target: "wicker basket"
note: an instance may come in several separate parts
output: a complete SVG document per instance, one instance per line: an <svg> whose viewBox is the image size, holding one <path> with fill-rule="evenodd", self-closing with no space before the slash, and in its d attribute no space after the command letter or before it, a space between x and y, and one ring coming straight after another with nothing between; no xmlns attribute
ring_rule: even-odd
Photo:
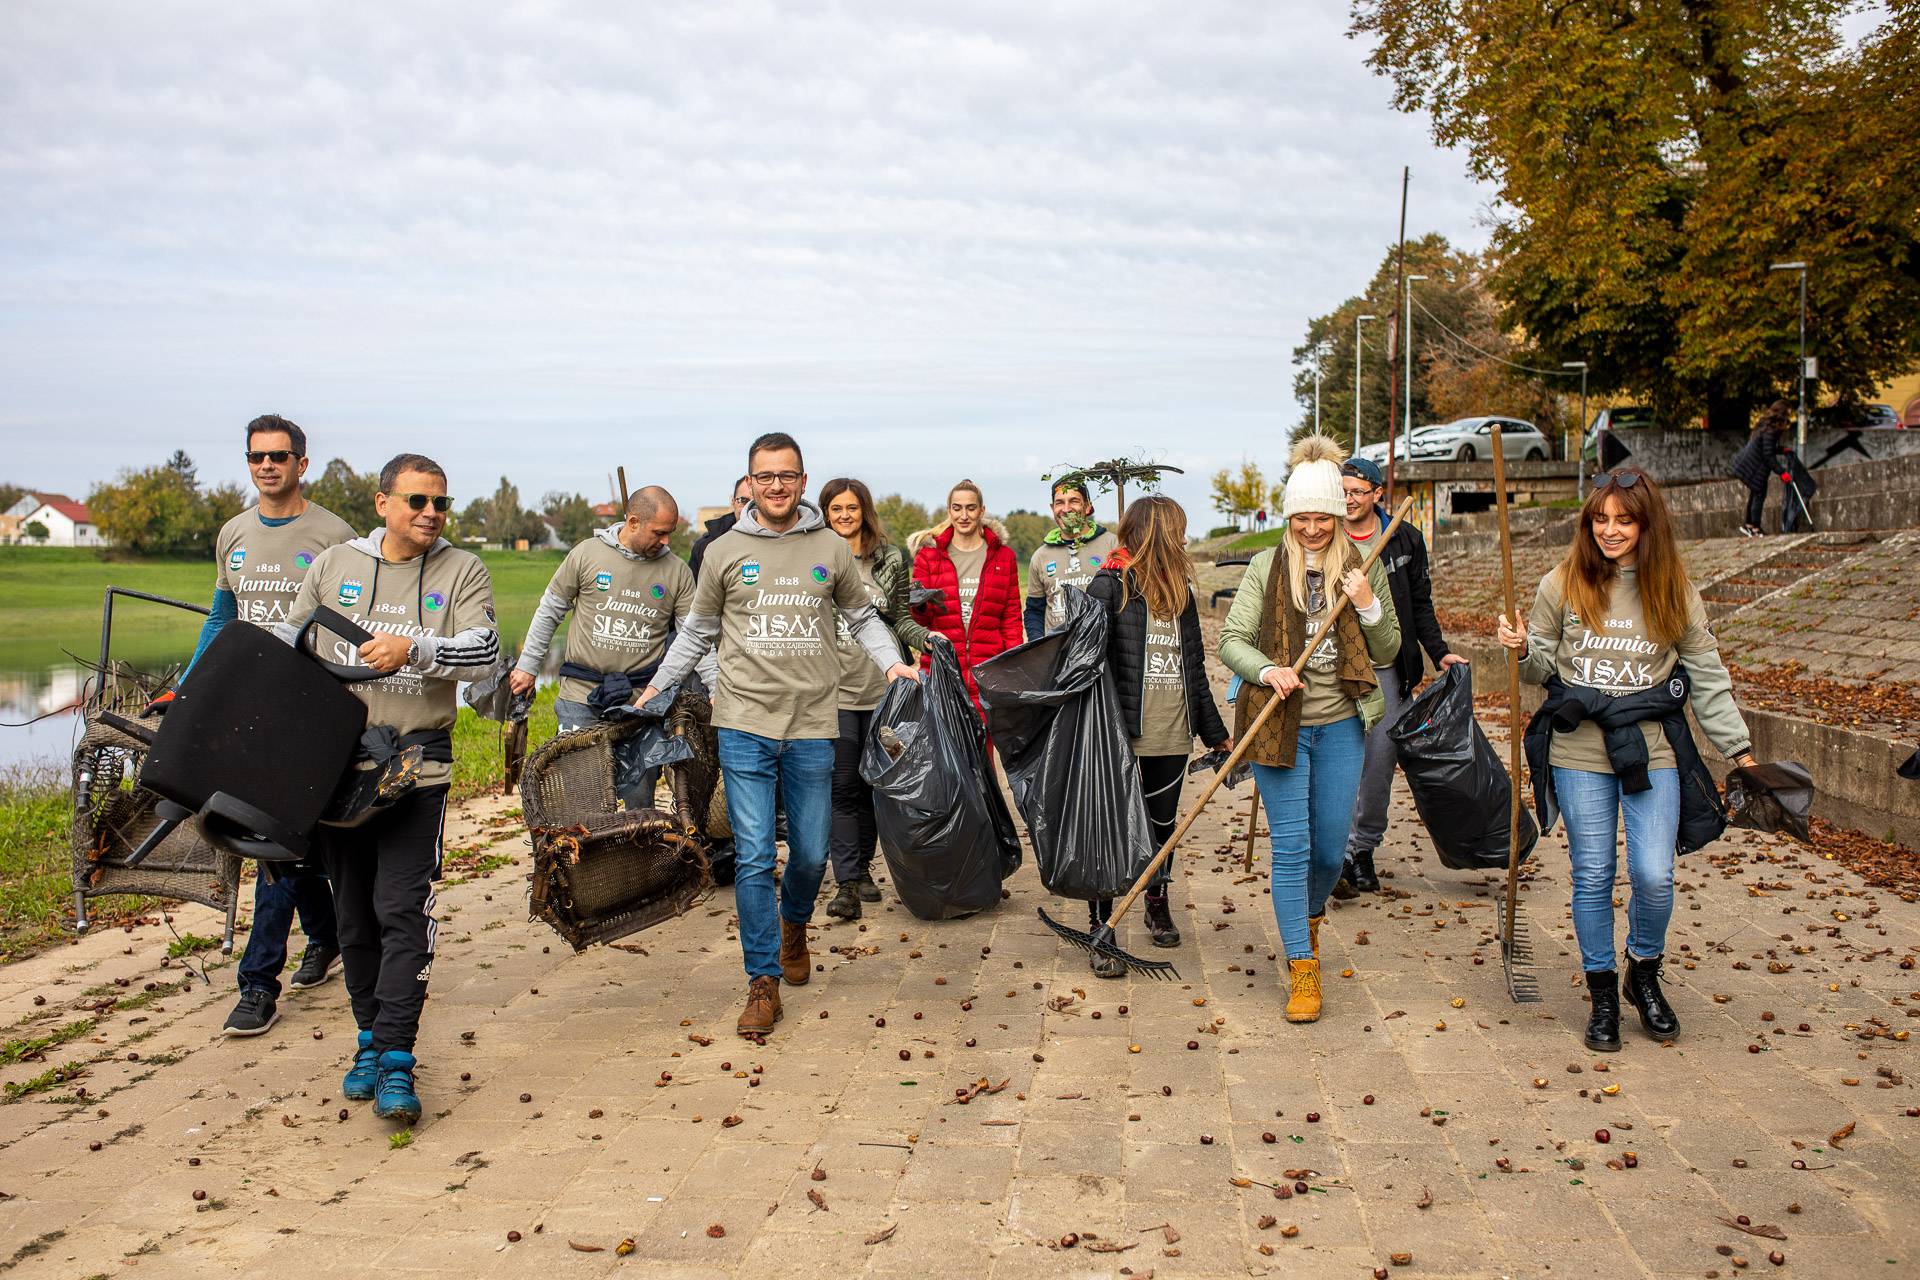
<svg viewBox="0 0 1920 1280"><path fill-rule="evenodd" d="M160 798L135 784L159 719L122 718L118 726L90 708L84 731L72 757L74 810L71 832L71 867L77 919L84 922L84 902L104 895L135 894L198 902L225 912L224 943L231 949L242 860L207 841L194 823L181 824L136 868L125 867L124 860L159 823L154 809Z"/></svg>
<svg viewBox="0 0 1920 1280"><path fill-rule="evenodd" d="M620 938L683 914L711 884L703 822L718 775L706 700L684 692L668 715L668 731L690 738L695 756L667 767L672 810L622 809L614 785L613 747L640 730L638 722L604 724L555 737L529 755L521 785L524 818L533 838L534 864L530 887L530 912L550 925L577 950Z"/></svg>

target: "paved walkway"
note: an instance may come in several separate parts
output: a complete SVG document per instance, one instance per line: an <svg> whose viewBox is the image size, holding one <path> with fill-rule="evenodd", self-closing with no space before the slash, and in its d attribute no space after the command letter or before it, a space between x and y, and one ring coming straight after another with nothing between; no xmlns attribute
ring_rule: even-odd
<svg viewBox="0 0 1920 1280"><path fill-rule="evenodd" d="M1920 909L1775 840L1740 835L1684 863L1671 969L1686 1036L1665 1049L1635 1033L1604 1061L1581 1048L1585 1001L1570 951L1564 840L1544 841L1530 897L1545 1003L1510 1005L1492 933L1497 897L1482 874L1444 872L1401 799L1388 855L1390 894L1339 907L1326 930L1328 1014L1317 1026L1288 1026L1264 875L1240 871L1244 793L1200 823L1177 881L1181 982L1100 982L1034 918L1044 896L1029 863L999 909L968 921L922 924L896 905L815 931L819 970L764 1049L731 1034L743 982L726 889L669 926L577 956L525 914L523 845L497 801L468 809L449 841L515 855L515 863L444 889L441 950L420 1048L427 1116L402 1146L362 1103L343 1113L337 1086L352 1034L341 984L291 996L273 1033L238 1043L216 1035L232 997L230 966L178 993L164 924L108 933L0 971L0 1014L9 1038L96 1017L90 1033L0 1074L16 1085L72 1060L85 1075L0 1106L0 1271L14 1276L653 1275L1063 1275L1730 1276L1784 1254L1786 1276L1920 1276L1920 1095L1904 1080L1920 989ZM215 933L212 914L189 907L175 927ZM996 1090L955 1105L977 1081Z"/></svg>

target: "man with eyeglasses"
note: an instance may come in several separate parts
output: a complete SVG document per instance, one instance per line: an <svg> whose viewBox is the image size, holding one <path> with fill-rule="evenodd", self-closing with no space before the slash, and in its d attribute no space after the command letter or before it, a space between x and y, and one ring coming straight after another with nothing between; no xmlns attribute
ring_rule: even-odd
<svg viewBox="0 0 1920 1280"><path fill-rule="evenodd" d="M689 566L693 575L697 581L707 548L722 535L733 528L751 500L750 477L744 475L737 480L733 490L729 512L708 522L701 537L694 542L690 550Z"/></svg>
<svg viewBox="0 0 1920 1280"><path fill-rule="evenodd" d="M1358 789L1338 896L1377 892L1381 885L1372 859L1386 832L1392 777L1398 759L1388 732L1424 675L1421 653L1423 648L1438 672L1467 661L1448 648L1437 619L1432 597L1427 548L1416 524L1403 522L1386 545L1378 561L1387 571L1394 609L1405 633L1416 637L1419 644L1403 643L1392 665L1374 669L1385 701L1385 712L1367 735L1360 785ZM1365 554L1392 523L1381 501L1384 477L1376 463L1355 456L1343 464L1341 474L1345 505L1344 534Z"/></svg>
<svg viewBox="0 0 1920 1280"><path fill-rule="evenodd" d="M733 528L714 541L691 610L640 702L685 677L717 642L719 665L712 712L736 853L735 907L750 990L736 1029L742 1036L764 1037L781 1017L780 982L803 986L812 974L806 935L826 864L841 669L836 620L841 617L868 656L892 679L917 677L872 606L847 541L829 527L818 507L803 500L806 478L799 444L782 432L756 438L747 456L751 500ZM777 794L787 807L789 858L776 898L774 811Z"/></svg>
<svg viewBox="0 0 1920 1280"><path fill-rule="evenodd" d="M296 423L277 415L263 415L247 423L245 459L258 494L257 503L227 521L216 537L216 581L211 609L188 670L225 625L238 620L265 628L287 619L297 590L320 553L355 536L345 521L303 496L302 481L309 464L305 433ZM339 955L331 891L325 876L315 869L296 865L277 879L257 876L251 929L236 973L240 994L222 1029L230 1038L264 1034L276 1021L292 921L297 914L308 945L288 985L297 990L319 986L329 978ZM149 710L164 711L174 695L168 690Z"/></svg>
<svg viewBox="0 0 1920 1280"><path fill-rule="evenodd" d="M570 612L578 611L568 632L555 711L562 733L586 728L617 712L654 673L672 632L691 607L695 580L686 563L670 552L669 540L681 521L673 495L660 486L644 486L631 494L623 523L600 530L571 550L544 591L509 683L514 694L531 694L558 627ZM629 809L653 806L660 768L643 769L636 761L641 739L632 737L616 746L616 789Z"/></svg>
<svg viewBox="0 0 1920 1280"><path fill-rule="evenodd" d="M332 881L345 977L359 1034L355 1059L342 1084L348 1100L375 1100L375 1115L412 1124L421 1115L413 1053L434 952L433 883L439 874L442 829L451 775L451 739L460 681L477 679L497 664L498 644L491 581L484 563L440 536L452 504L443 468L423 455L403 452L382 468L375 505L384 527L322 552L306 576L286 621L274 629L287 643L297 642L301 625L323 604L347 616L373 634L364 644L315 633L315 649L334 662L371 667L386 677L346 686L368 704L362 767L381 767L419 752L412 785L352 826L322 826L315 842Z"/></svg>

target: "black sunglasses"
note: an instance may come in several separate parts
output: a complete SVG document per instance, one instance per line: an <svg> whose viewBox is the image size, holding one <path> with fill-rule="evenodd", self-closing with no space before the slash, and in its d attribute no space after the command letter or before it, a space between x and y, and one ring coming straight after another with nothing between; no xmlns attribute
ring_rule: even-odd
<svg viewBox="0 0 1920 1280"><path fill-rule="evenodd" d="M428 495L416 493L398 493L389 496L405 503L414 512L423 511L430 503L435 512L443 514L449 511L454 501L449 495Z"/></svg>
<svg viewBox="0 0 1920 1280"><path fill-rule="evenodd" d="M1642 472L1617 470L1608 473L1600 478L1595 485L1596 492L1611 485L1626 491L1636 486L1643 477Z"/></svg>
<svg viewBox="0 0 1920 1280"><path fill-rule="evenodd" d="M246 451L245 456L248 463L252 465L258 465L269 460L276 464L283 465L300 455L291 450L265 450L263 451Z"/></svg>

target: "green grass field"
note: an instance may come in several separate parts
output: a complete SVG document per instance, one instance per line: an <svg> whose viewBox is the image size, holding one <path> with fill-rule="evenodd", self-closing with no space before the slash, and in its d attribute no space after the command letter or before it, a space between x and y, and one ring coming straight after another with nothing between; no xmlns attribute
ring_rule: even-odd
<svg viewBox="0 0 1920 1280"><path fill-rule="evenodd" d="M0 671L36 671L67 662L66 653L97 655L103 592L110 585L132 588L204 606L211 600L215 569L210 561L163 559L108 559L98 552L81 549L0 547ZM150 669L185 659L192 651L201 624L198 615L142 601L115 600L113 655ZM562 552L489 552L480 553L493 577L496 607L504 640L518 648L544 587L562 558Z"/></svg>

